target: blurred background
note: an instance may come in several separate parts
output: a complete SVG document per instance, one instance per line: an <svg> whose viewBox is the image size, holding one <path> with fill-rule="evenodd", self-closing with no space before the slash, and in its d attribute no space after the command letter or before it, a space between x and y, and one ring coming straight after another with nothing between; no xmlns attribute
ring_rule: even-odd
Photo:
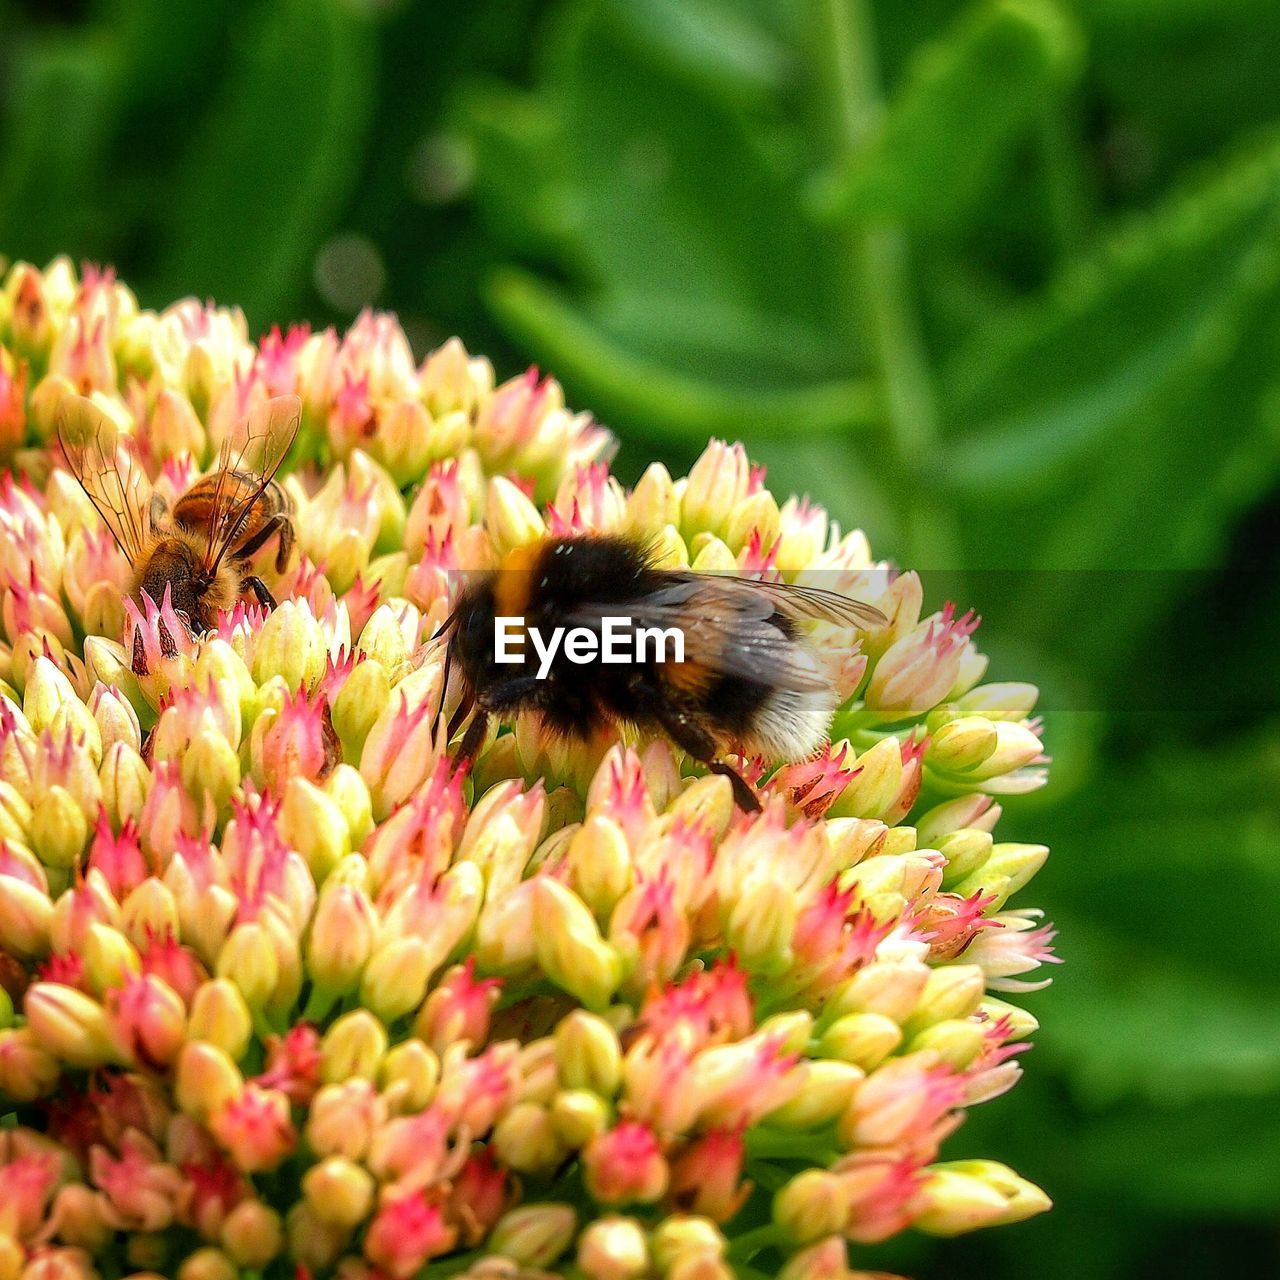
<svg viewBox="0 0 1280 1280"><path fill-rule="evenodd" d="M397 310L420 355L453 332L509 376L536 361L623 438L618 467L631 480L653 456L683 469L712 434L744 439L779 493L806 490L898 563L930 570L927 598L979 607L994 677L1040 681L1055 765L1049 790L1010 804L1001 831L1050 843L1054 854L1025 899L1048 909L1066 961L1050 991L1025 999L1044 1024L1018 1090L972 1114L948 1153L1003 1158L1050 1190L1058 1211L1034 1222L945 1245L913 1239L857 1258L919 1277L1170 1278L1280 1273L1280 750L1277 545L1280 510L1280 10L1266 0L520 0L478 5L381 0L0 0L0 252L43 264L56 253L113 264L151 307L190 293L242 305L255 332L284 320L347 324L365 304Z"/></svg>

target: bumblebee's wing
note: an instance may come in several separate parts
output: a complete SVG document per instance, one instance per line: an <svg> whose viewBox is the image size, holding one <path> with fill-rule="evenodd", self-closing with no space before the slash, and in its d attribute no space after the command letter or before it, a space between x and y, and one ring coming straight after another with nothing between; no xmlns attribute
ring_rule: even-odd
<svg viewBox="0 0 1280 1280"><path fill-rule="evenodd" d="M783 582L741 578L732 580L748 589L771 599L777 607L796 620L826 621L844 626L877 627L887 624L888 620L885 614L874 606L826 589Z"/></svg>
<svg viewBox="0 0 1280 1280"><path fill-rule="evenodd" d="M831 686L810 647L788 634L775 621L780 610L775 594L754 590L755 582L727 576L680 574L668 585L633 602L591 603L578 606L570 614L573 623L599 630L605 617L628 616L633 628L678 629L684 636L684 661L717 674L740 676L767 686L803 692L818 692Z"/></svg>
<svg viewBox="0 0 1280 1280"><path fill-rule="evenodd" d="M228 549L233 546L250 513L273 479L293 443L301 419L301 401L296 395L273 397L250 413L246 421L226 439L221 450L210 520L211 535L204 566L207 573L215 574ZM254 482L247 496L237 496L242 492L236 473L250 476Z"/></svg>
<svg viewBox="0 0 1280 1280"><path fill-rule="evenodd" d="M69 468L95 507L125 556L134 563L141 559L151 531L147 503L148 489L141 468L121 442L114 422L91 400L81 396L69 396L62 403L57 414L57 432Z"/></svg>

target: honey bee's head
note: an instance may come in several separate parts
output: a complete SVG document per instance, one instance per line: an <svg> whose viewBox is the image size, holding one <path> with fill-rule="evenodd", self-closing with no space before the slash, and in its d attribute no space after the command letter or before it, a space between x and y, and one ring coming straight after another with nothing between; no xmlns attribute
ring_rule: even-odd
<svg viewBox="0 0 1280 1280"><path fill-rule="evenodd" d="M168 590L174 610L187 619L193 631L202 632L217 626L219 611L234 605L236 591L226 580L228 575L221 571L211 579L204 573L201 549L182 538L163 538L156 545L139 569L136 594L144 592L159 605Z"/></svg>

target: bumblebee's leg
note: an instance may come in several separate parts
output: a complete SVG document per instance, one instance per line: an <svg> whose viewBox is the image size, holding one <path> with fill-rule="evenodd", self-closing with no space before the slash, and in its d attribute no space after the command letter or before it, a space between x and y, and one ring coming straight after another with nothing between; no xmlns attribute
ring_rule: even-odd
<svg viewBox="0 0 1280 1280"><path fill-rule="evenodd" d="M715 759L717 749L714 740L694 719L678 709L661 705L658 714L659 723L675 744L695 759L705 764L710 772L729 778L736 804L745 812L760 812L760 801L745 780L727 763Z"/></svg>
<svg viewBox="0 0 1280 1280"><path fill-rule="evenodd" d="M462 769L469 768L478 754L488 730L489 716L485 710L478 709L453 757L455 768Z"/></svg>
<svg viewBox="0 0 1280 1280"><path fill-rule="evenodd" d="M748 813L757 813L763 810L759 799L744 778L730 765L722 761L714 760L707 762L708 770L714 774L727 777L731 784L735 801L740 809Z"/></svg>
<svg viewBox="0 0 1280 1280"><path fill-rule="evenodd" d="M269 610L274 610L277 606L276 600L261 579L255 575L247 575L242 580L242 588L251 591L259 604Z"/></svg>
<svg viewBox="0 0 1280 1280"><path fill-rule="evenodd" d="M256 533L238 547L235 553L235 559L249 559L274 535L280 533L280 542L276 560L277 571L284 572L293 544L293 527L286 515L278 514L267 519Z"/></svg>

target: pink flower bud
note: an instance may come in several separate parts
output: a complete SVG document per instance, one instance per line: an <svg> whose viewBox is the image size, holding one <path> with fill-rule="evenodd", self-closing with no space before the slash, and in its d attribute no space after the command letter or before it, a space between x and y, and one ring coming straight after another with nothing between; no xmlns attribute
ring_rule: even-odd
<svg viewBox="0 0 1280 1280"><path fill-rule="evenodd" d="M11 1150L14 1144L11 1140L0 1146L0 1229L21 1239L30 1239L44 1222L46 1210L57 1184L59 1173L58 1162L50 1153L21 1155Z"/></svg>
<svg viewBox="0 0 1280 1280"><path fill-rule="evenodd" d="M463 1041L474 1047L482 1046L488 1037L489 1017L499 998L501 980L492 978L480 980L475 979L475 957L470 957L465 965L455 966L445 973L422 1007L414 1023L414 1033L440 1054L452 1043Z"/></svg>
<svg viewBox="0 0 1280 1280"><path fill-rule="evenodd" d="M329 706L322 694L310 695L303 689L299 689L287 699L278 715L268 721L265 716L258 722L265 725L265 732L260 734L254 726L255 773L277 793L283 792L286 782L295 777L318 783L326 777L341 758L341 748L329 714Z"/></svg>
<svg viewBox="0 0 1280 1280"><path fill-rule="evenodd" d="M651 1203L662 1197L669 1184L669 1169L656 1136L648 1127L635 1121L622 1121L612 1129L592 1139L583 1152L583 1163L587 1187L591 1195L600 1203L618 1205L634 1202Z"/></svg>
<svg viewBox="0 0 1280 1280"><path fill-rule="evenodd" d="M409 1193L385 1199L365 1234L364 1253L369 1262L397 1280L405 1280L420 1269L432 1258L450 1251L456 1242L457 1231L445 1223L441 1206L431 1202L420 1192Z"/></svg>
<svg viewBox="0 0 1280 1280"><path fill-rule="evenodd" d="M458 1230L460 1242L467 1247L475 1247L489 1236L513 1195L510 1173L497 1164L491 1151L486 1147L468 1159L451 1181L450 1196L446 1206L446 1218ZM489 1248L501 1253L491 1238ZM524 1258L525 1262L533 1263L536 1259Z"/></svg>
<svg viewBox="0 0 1280 1280"><path fill-rule="evenodd" d="M947 697L956 682L969 645L969 638L977 628L979 619L971 612L957 618L953 606L948 604L942 612L894 642L875 664L865 695L866 705L887 722L916 718Z"/></svg>
<svg viewBox="0 0 1280 1280"><path fill-rule="evenodd" d="M296 1136L291 1119L288 1100L282 1092L249 1083L239 1096L224 1103L213 1112L209 1120L209 1129L240 1170L247 1173L268 1171L276 1167L296 1146Z"/></svg>
<svg viewBox="0 0 1280 1280"><path fill-rule="evenodd" d="M114 1042L130 1062L159 1071L173 1062L183 1042L186 1019L182 998L160 979L151 975L126 978L123 986L107 991L105 1002L109 1030Z"/></svg>
<svg viewBox="0 0 1280 1280"><path fill-rule="evenodd" d="M182 1175L176 1167L163 1161L158 1148L152 1141L136 1131L129 1131L122 1139L119 1158L114 1158L102 1147L94 1147L90 1153L89 1176L106 1198L109 1219L117 1230L153 1232L163 1230L172 1223L183 1186Z"/></svg>
<svg viewBox="0 0 1280 1280"><path fill-rule="evenodd" d="M729 1221L743 1205L751 1191L751 1183L741 1181L746 1148L740 1133L714 1129L693 1142L672 1160L669 1199L684 1211L713 1219L721 1223Z"/></svg>

